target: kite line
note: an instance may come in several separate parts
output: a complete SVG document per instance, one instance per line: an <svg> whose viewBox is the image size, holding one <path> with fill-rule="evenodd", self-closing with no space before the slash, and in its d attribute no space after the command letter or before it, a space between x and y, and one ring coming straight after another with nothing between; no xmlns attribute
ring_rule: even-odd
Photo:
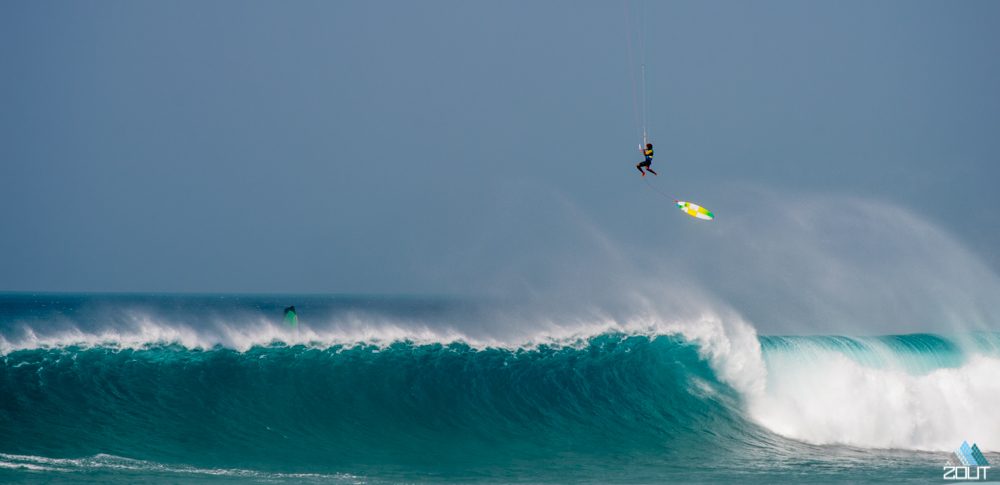
<svg viewBox="0 0 1000 485"><path fill-rule="evenodd" d="M629 16L627 6L627 0L623 0L625 11L626 28L629 54L630 72L632 84L633 97L635 113L635 118L637 133L637 138L639 138L639 144L640 150L642 150L645 137L644 133L640 131L636 86L634 75L634 67L631 50ZM645 91L644 93L644 119L645 117ZM644 87L644 66L643 68L643 89ZM641 35L640 37L640 46L641 44Z"/></svg>

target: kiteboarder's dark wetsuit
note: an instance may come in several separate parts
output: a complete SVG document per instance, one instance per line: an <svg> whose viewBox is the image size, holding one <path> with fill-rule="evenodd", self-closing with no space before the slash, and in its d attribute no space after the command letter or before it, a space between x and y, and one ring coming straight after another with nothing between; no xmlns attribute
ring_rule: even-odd
<svg viewBox="0 0 1000 485"><path fill-rule="evenodd" d="M650 145L643 153L645 156L645 160L637 165L637 169L642 173L642 177L644 177L645 173L642 168L645 167L649 172L654 174L654 176L657 176L657 173L649 168L652 162L653 150Z"/></svg>

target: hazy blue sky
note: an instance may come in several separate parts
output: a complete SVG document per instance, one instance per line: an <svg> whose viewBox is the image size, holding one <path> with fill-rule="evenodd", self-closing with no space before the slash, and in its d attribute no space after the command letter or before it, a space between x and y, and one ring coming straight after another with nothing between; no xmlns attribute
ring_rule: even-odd
<svg viewBox="0 0 1000 485"><path fill-rule="evenodd" d="M719 217L707 223L683 215L641 181L634 166L639 160L622 2L204 2L6 2L0 9L0 291L316 292L321 293L473 293L559 286L562 280L606 279L607 286L636 284L614 265L642 268L643 261L688 254L702 284L725 294L734 285L776 277L741 264L795 230L767 219L796 215L783 204L849 199L901 211L919 221L893 236L920 243L910 265L948 248L922 243L920 233L942 233L994 274L1000 266L1000 2L650 2L649 7L648 114L658 187L672 196L703 204ZM891 229L870 222L871 233L838 225L845 247L833 259L867 251L850 245ZM759 238L733 236L732 223L773 228ZM668 280L681 266L666 264L655 271Z"/></svg>

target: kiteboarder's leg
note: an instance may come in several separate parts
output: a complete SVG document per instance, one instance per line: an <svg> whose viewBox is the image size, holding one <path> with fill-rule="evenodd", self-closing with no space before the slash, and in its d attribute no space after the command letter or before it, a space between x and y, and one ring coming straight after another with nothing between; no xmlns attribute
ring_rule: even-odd
<svg viewBox="0 0 1000 485"><path fill-rule="evenodd" d="M650 168L648 167L645 169L649 172L654 174L654 176L658 176L658 174Z"/></svg>
<svg viewBox="0 0 1000 485"><path fill-rule="evenodd" d="M642 165L643 167L643 162L640 162L640 163L636 165L637 169L641 172L643 177L644 177L645 173L643 170Z"/></svg>

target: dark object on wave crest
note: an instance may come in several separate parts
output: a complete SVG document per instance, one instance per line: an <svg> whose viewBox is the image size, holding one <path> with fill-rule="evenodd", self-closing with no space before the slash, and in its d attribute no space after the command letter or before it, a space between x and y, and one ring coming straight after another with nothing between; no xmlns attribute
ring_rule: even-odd
<svg viewBox="0 0 1000 485"><path fill-rule="evenodd" d="M284 319L283 321L284 325L289 326L293 328L297 328L297 317L294 306L291 306L284 309Z"/></svg>

